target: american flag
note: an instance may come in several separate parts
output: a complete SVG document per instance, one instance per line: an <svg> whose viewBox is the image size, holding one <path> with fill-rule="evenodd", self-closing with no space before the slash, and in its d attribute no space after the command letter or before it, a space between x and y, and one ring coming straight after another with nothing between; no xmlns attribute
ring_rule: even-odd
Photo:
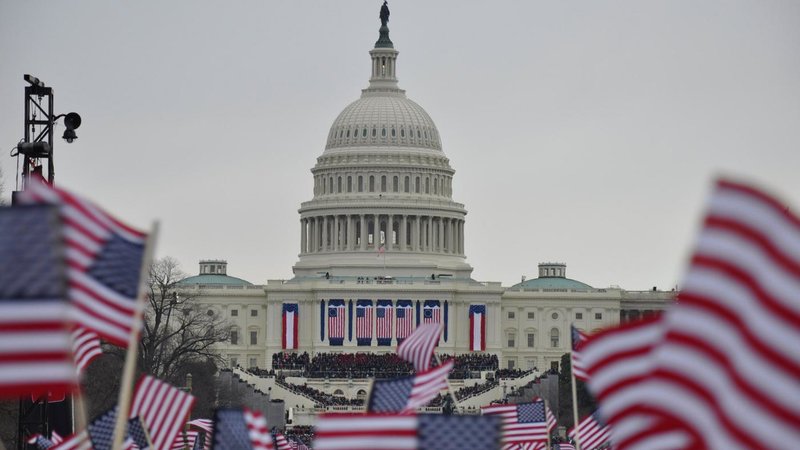
<svg viewBox="0 0 800 450"><path fill-rule="evenodd" d="M283 308L282 315L283 330L282 337L282 349L295 349L299 347L298 338L299 316L299 307L297 303L293 303L289 304L285 303L282 307Z"/></svg>
<svg viewBox="0 0 800 450"><path fill-rule="evenodd" d="M613 412L604 409L621 401L615 396L601 402L601 411L611 425L615 444L620 448L630 448L637 442L617 440L621 419L643 422L642 417L660 420L660 425L642 430L641 439L657 440L676 439L675 448L687 448L698 438L700 447L713 449L744 448L782 448L800 441L800 411L797 406L800 399L800 353L796 348L800 335L800 220L785 204L753 187L728 181L719 181L709 203L709 209L676 304L662 316L663 338L656 342L651 353L635 363L652 366L648 377L635 385L626 387L624 396L639 408Z"/></svg>
<svg viewBox="0 0 800 450"><path fill-rule="evenodd" d="M359 345L367 345L371 344L372 338L373 316L372 312L373 310L372 302L369 300L358 300L356 307L356 337Z"/></svg>
<svg viewBox="0 0 800 450"><path fill-rule="evenodd" d="M443 450L478 450L493 449L498 447L500 424L495 417L460 415L447 416L436 414L405 414L397 415L375 414L322 414L318 419L315 429L315 439L312 447L316 450L370 450L381 449L404 450L430 449Z"/></svg>
<svg viewBox="0 0 800 450"><path fill-rule="evenodd" d="M87 427L88 438L94 450L111 450L113 442L113 435L117 414L117 406L96 417ZM123 450L130 450L147 449L149 445L146 433L141 423L138 419L129 420L126 432L126 437L123 443Z"/></svg>
<svg viewBox="0 0 800 450"><path fill-rule="evenodd" d="M409 411L426 405L439 394L442 390L447 389L447 378L453 366L453 361L449 360L444 364L425 372L419 373L413 376L387 380L378 380L374 381L368 404L369 412L384 413Z"/></svg>
<svg viewBox="0 0 800 450"><path fill-rule="evenodd" d="M196 445L197 441L199 437L199 432L194 430L184 431L178 432L171 446L171 450L175 450L194 449Z"/></svg>
<svg viewBox="0 0 800 450"><path fill-rule="evenodd" d="M426 300L423 309L423 323L441 323L441 308L438 300Z"/></svg>
<svg viewBox="0 0 800 450"><path fill-rule="evenodd" d="M342 345L345 334L345 305L341 300L337 303L333 300L331 300L328 309L328 323L329 339L332 345Z"/></svg>
<svg viewBox="0 0 800 450"><path fill-rule="evenodd" d="M416 371L420 372L428 370L431 364L431 357L438 343L441 331L441 327L439 323L427 323L421 325L406 339L397 347L397 354L402 358L412 363Z"/></svg>
<svg viewBox="0 0 800 450"><path fill-rule="evenodd" d="M581 421L578 426L569 430L568 435L571 439L575 440L578 438L581 448L587 450L593 450L609 442L611 435L610 428L601 422L598 417L597 413L588 416Z"/></svg>
<svg viewBox="0 0 800 450"><path fill-rule="evenodd" d="M80 375L84 370L92 361L103 353L101 347L100 340L97 334L82 327L78 326L72 333L72 344L76 366Z"/></svg>
<svg viewBox="0 0 800 450"><path fill-rule="evenodd" d="M570 443L557 443L551 448L554 450L576 450L575 446ZM586 449L589 450L591 449Z"/></svg>
<svg viewBox="0 0 800 450"><path fill-rule="evenodd" d="M411 302L408 300L398 300L396 308L396 335L398 343L400 343L412 333L413 329L413 308Z"/></svg>
<svg viewBox="0 0 800 450"><path fill-rule="evenodd" d="M51 448L51 450L92 450L92 443L86 430L82 430L82 431L67 437L60 443Z"/></svg>
<svg viewBox="0 0 800 450"><path fill-rule="evenodd" d="M0 397L15 397L30 393L37 397L44 392L63 393L77 386L77 375L72 353L70 332L66 320L71 308L66 297L62 248L62 230L57 209L46 206L0 208Z"/></svg>
<svg viewBox="0 0 800 450"><path fill-rule="evenodd" d="M290 444L286 438L282 433L276 431L275 435L275 439L276 449L279 450L291 450L292 448Z"/></svg>
<svg viewBox="0 0 800 450"><path fill-rule="evenodd" d="M378 345L391 345L392 335L393 307L390 300L378 300L376 307L376 334Z"/></svg>
<svg viewBox="0 0 800 450"><path fill-rule="evenodd" d="M139 417L147 425L154 448L159 450L167 448L171 445L195 402L195 398L189 394L181 390L151 376L147 375L141 378L136 388L129 417Z"/></svg>
<svg viewBox="0 0 800 450"><path fill-rule="evenodd" d="M469 308L470 332L470 351L485 351L486 315L486 305L470 305Z"/></svg>
<svg viewBox="0 0 800 450"><path fill-rule="evenodd" d="M47 450L55 445L51 440L46 438L41 434L36 434L29 437L26 442L31 445L35 445L39 450Z"/></svg>
<svg viewBox="0 0 800 450"><path fill-rule="evenodd" d="M583 380L587 380L588 376L583 367L581 361L579 348L582 342L586 341L588 337L585 333L571 325L571 339L572 343L571 354L571 368L573 376L577 379Z"/></svg>
<svg viewBox="0 0 800 450"><path fill-rule="evenodd" d="M546 406L544 401L540 399L529 403L489 406L481 407L483 415L498 415L502 420L503 425L502 436L502 442L505 448L511 448L515 445L522 444L531 444L537 442L547 442L547 437L556 425L555 419L550 410Z"/></svg>
<svg viewBox="0 0 800 450"><path fill-rule="evenodd" d="M201 437L203 441L203 449L209 450L211 445L211 436L213 432L213 421L210 419L195 419L187 423L190 427L203 432L204 436Z"/></svg>
<svg viewBox="0 0 800 450"><path fill-rule="evenodd" d="M265 418L260 412L243 408L241 409L219 409L215 412L213 442L212 447L215 450L271 450L275 448Z"/></svg>
<svg viewBox="0 0 800 450"><path fill-rule="evenodd" d="M67 265L68 295L73 307L72 312L75 321L87 329L96 332L99 336L116 345L126 348L129 335L139 331L140 324L135 323L138 310L144 306L137 300L143 259L147 235L122 223L91 203L66 191L50 186L43 182L31 182L18 198L22 204L51 204L59 206L59 213L64 223L63 232Z"/></svg>
<svg viewBox="0 0 800 450"><path fill-rule="evenodd" d="M61 435L54 430L51 433L51 437L50 439L53 444L56 445L60 444L64 439Z"/></svg>

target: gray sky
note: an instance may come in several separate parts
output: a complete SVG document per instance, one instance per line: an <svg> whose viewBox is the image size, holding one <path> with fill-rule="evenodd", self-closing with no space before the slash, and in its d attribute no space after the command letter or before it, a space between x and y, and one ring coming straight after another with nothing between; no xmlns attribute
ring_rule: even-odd
<svg viewBox="0 0 800 450"><path fill-rule="evenodd" d="M721 173L763 184L796 206L800 200L800 1L433 1L392 0L391 35L397 49L399 85L433 117L455 170L454 199L467 206L466 249L476 279L514 284L522 275L535 276L539 261L567 262L568 276L601 288L614 284L630 289L670 288L679 282L712 180ZM313 197L310 169L324 149L328 129L338 113L366 87L370 66L368 52L377 38L379 1L148 1L130 2L82 1L27 2L0 0L0 147L7 153L23 135L23 73L32 73L54 88L56 112L78 111L84 119L75 144L58 141L55 150L57 183L88 196L126 221L145 229L156 218L162 227L157 254L178 257L187 273L195 273L200 258L227 258L229 273L259 284L273 278L289 278L299 250L298 204ZM1 157L6 194L14 188L15 159Z"/></svg>

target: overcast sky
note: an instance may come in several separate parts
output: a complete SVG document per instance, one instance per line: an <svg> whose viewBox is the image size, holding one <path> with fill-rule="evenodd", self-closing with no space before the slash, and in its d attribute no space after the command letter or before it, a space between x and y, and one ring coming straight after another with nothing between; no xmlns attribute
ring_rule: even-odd
<svg viewBox="0 0 800 450"><path fill-rule="evenodd" d="M723 174L755 182L779 194L792 205L800 205L800 1L430 1L392 0L391 37L399 53L398 78L409 97L425 107L436 123L455 174L453 199L467 205L466 250L475 279L513 284L523 275L535 278L537 262L567 262L567 275L597 287L617 285L627 289L671 288L679 283L713 178ZM58 140L55 149L57 183L88 196L121 218L145 229L156 219L162 224L157 254L177 257L190 275L201 258L226 258L230 274L258 283L289 277L299 249L299 204L312 198L311 168L323 150L329 127L340 111L366 88L370 69L369 52L378 36L380 1L74 1L28 2L0 0L0 148L5 156L23 135L23 73L32 73L54 88L56 113L78 111L84 119L76 143ZM16 159L0 157L7 197L15 183Z"/></svg>

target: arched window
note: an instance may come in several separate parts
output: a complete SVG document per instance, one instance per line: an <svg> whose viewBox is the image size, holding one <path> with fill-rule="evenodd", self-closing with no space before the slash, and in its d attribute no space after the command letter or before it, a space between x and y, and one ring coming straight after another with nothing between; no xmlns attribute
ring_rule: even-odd
<svg viewBox="0 0 800 450"><path fill-rule="evenodd" d="M559 331L557 328L553 328L550 333L551 345L552 348L557 348L560 346L559 339Z"/></svg>
<svg viewBox="0 0 800 450"><path fill-rule="evenodd" d="M434 179L433 189L433 193L435 194L439 194L438 193L439 180L438 177Z"/></svg>
<svg viewBox="0 0 800 450"><path fill-rule="evenodd" d="M234 327L232 327L229 333L230 340L230 344L233 345L238 345L239 343L239 332L238 328Z"/></svg>
<svg viewBox="0 0 800 450"><path fill-rule="evenodd" d="M404 128L401 127L400 134L401 138L405 137L405 133Z"/></svg>
<svg viewBox="0 0 800 450"><path fill-rule="evenodd" d="M398 192L399 188L399 180L398 176L394 176L393 179L393 192Z"/></svg>
<svg viewBox="0 0 800 450"><path fill-rule="evenodd" d="M385 175L381 176L381 190L382 192L386 192L387 190L387 179Z"/></svg>
<svg viewBox="0 0 800 450"><path fill-rule="evenodd" d="M358 192L363 192L364 185L363 182L363 176L358 176Z"/></svg>
<svg viewBox="0 0 800 450"><path fill-rule="evenodd" d="M375 127L373 127L372 132L372 137L376 137L377 133L377 131Z"/></svg>
<svg viewBox="0 0 800 450"><path fill-rule="evenodd" d="M417 177L415 177L415 191L416 193L420 193L420 179L417 175Z"/></svg>
<svg viewBox="0 0 800 450"><path fill-rule="evenodd" d="M331 193L331 195L334 191L334 180L332 175L330 178L329 176L329 184L328 193Z"/></svg>
<svg viewBox="0 0 800 450"><path fill-rule="evenodd" d="M386 137L387 132L385 127L383 128L382 129L382 137Z"/></svg>
<svg viewBox="0 0 800 450"><path fill-rule="evenodd" d="M364 400L366 397L366 391L362 389L359 389L356 394L356 398L360 400Z"/></svg>
<svg viewBox="0 0 800 450"><path fill-rule="evenodd" d="M409 176L405 176L404 181L404 191L405 193L409 193L410 186L409 185L410 178Z"/></svg>
<svg viewBox="0 0 800 450"><path fill-rule="evenodd" d="M430 177L426 177L425 182L425 192L426 194L430 194Z"/></svg>
<svg viewBox="0 0 800 450"><path fill-rule="evenodd" d="M333 394L334 396L339 397L344 397L344 392L340 389L336 389Z"/></svg>
<svg viewBox="0 0 800 450"><path fill-rule="evenodd" d="M396 136L396 132L395 128L392 128L391 131L391 136L394 137Z"/></svg>
<svg viewBox="0 0 800 450"><path fill-rule="evenodd" d="M342 177L340 176L338 177L337 178L337 192L340 193L342 192Z"/></svg>
<svg viewBox="0 0 800 450"><path fill-rule="evenodd" d="M366 137L367 135L367 128L365 127L362 132L362 137Z"/></svg>
<svg viewBox="0 0 800 450"><path fill-rule="evenodd" d="M374 176L371 175L369 178L369 190L370 192L374 192L375 190L375 181Z"/></svg>
<svg viewBox="0 0 800 450"><path fill-rule="evenodd" d="M352 176L348 176L347 179L347 193L352 192Z"/></svg>

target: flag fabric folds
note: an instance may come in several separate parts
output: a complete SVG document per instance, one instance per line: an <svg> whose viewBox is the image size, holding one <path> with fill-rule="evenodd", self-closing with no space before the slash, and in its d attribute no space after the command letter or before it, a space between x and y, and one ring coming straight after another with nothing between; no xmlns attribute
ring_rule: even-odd
<svg viewBox="0 0 800 450"><path fill-rule="evenodd" d="M376 332L377 344L380 346L390 346L392 339L392 331L393 313L394 309L391 300L377 300L376 307Z"/></svg>
<svg viewBox="0 0 800 450"><path fill-rule="evenodd" d="M271 450L275 448L269 431L265 417L258 411L244 408L240 409L219 409L215 412L212 450Z"/></svg>
<svg viewBox="0 0 800 450"><path fill-rule="evenodd" d="M328 310L328 336L330 345L341 346L343 344L345 333L345 305L343 300L339 299L333 299L329 301Z"/></svg>
<svg viewBox="0 0 800 450"><path fill-rule="evenodd" d="M486 406L481 408L482 414L487 415L496 415L501 417L503 425L502 430L502 441L503 445L516 444L520 445L541 442L547 442L547 436L556 426L555 418L543 400L539 399L532 402L516 404Z"/></svg>
<svg viewBox="0 0 800 450"><path fill-rule="evenodd" d="M584 342L588 338L587 334L571 325L571 368L574 378L586 381L588 376L583 367L580 357L580 352L579 348L582 342Z"/></svg>
<svg viewBox="0 0 800 450"><path fill-rule="evenodd" d="M366 346L371 345L372 341L373 317L373 306L371 300L363 300L359 299L356 303L356 321L355 319L357 345Z"/></svg>
<svg viewBox="0 0 800 450"><path fill-rule="evenodd" d="M405 450L482 450L499 448L500 423L496 418L487 416L451 416L427 414L414 415L410 414L395 415L373 414L322 414L318 419L315 429L315 439L312 447L316 450L367 450L382 449Z"/></svg>
<svg viewBox="0 0 800 450"><path fill-rule="evenodd" d="M426 405L443 390L447 388L447 378L453 366L453 360L448 360L447 362L428 371L419 373L413 376L387 380L375 380L367 403L368 411L378 413L388 413L409 411Z"/></svg>
<svg viewBox="0 0 800 450"><path fill-rule="evenodd" d="M275 432L275 446L277 450L291 450L292 448L289 442L283 434L279 432Z"/></svg>
<svg viewBox="0 0 800 450"><path fill-rule="evenodd" d="M284 303L282 312L283 320L282 347L284 349L298 349L298 329L299 307L297 303L288 304Z"/></svg>
<svg viewBox="0 0 800 450"><path fill-rule="evenodd" d="M413 331L413 308L411 300L398 300L396 308L396 335L398 344L402 343Z"/></svg>
<svg viewBox="0 0 800 450"><path fill-rule="evenodd" d="M0 207L0 397L15 397L27 394L37 397L48 392L58 395L77 387L77 374L73 359L72 344L67 319L71 308L67 299L63 247L62 225L57 208L46 206Z"/></svg>
<svg viewBox="0 0 800 450"><path fill-rule="evenodd" d="M144 305L137 301L142 263L147 235L124 224L84 199L65 191L48 185L42 180L32 180L18 198L22 204L55 204L64 223L63 230L67 267L68 297L72 304L71 313L75 322L110 342L121 347L127 347L129 334L138 333L140 324L135 324L136 313Z"/></svg>
<svg viewBox="0 0 800 450"><path fill-rule="evenodd" d="M610 428L600 421L596 412L584 418L577 427L570 429L568 433L569 437L574 440L579 430L580 432L580 444L582 449L589 450L593 450L609 442L611 435Z"/></svg>
<svg viewBox="0 0 800 450"><path fill-rule="evenodd" d="M469 309L470 331L470 351L484 351L486 347L485 339L486 319L486 305L470 305Z"/></svg>
<svg viewBox="0 0 800 450"><path fill-rule="evenodd" d="M397 347L397 355L404 359L412 364L417 372L423 372L427 370L431 367L431 357L436 346L439 345L439 336L442 330L440 323L423 323L414 332Z"/></svg>
<svg viewBox="0 0 800 450"><path fill-rule="evenodd" d="M82 327L78 326L72 333L72 344L75 362L79 374L82 373L89 364L103 353L99 337L97 334Z"/></svg>
<svg viewBox="0 0 800 450"><path fill-rule="evenodd" d="M785 448L788 443L800 442L800 354L795 347L800 338L800 220L784 203L757 189L743 184L722 180L717 183L676 304L661 317L661 332L647 353L638 358L624 358L629 362L620 369L643 369L645 377L617 391L609 391L609 382L590 382L590 389L606 396L601 399L601 412L612 428L612 439L618 448L666 447L680 449L695 445L710 449L761 448ZM587 349L594 337L584 344L582 356L586 365Z"/></svg>
<svg viewBox="0 0 800 450"><path fill-rule="evenodd" d="M48 450L55 445L51 440L46 438L41 434L36 434L29 437L26 442L31 445L35 445L39 450Z"/></svg>
<svg viewBox="0 0 800 450"><path fill-rule="evenodd" d="M86 430L84 430L67 437L60 443L50 448L53 450L92 450L92 443Z"/></svg>
<svg viewBox="0 0 800 450"><path fill-rule="evenodd" d="M195 430L191 430L187 431L183 430L178 432L171 446L171 450L182 450L187 448L192 449L196 447L199 436L199 432Z"/></svg>
<svg viewBox="0 0 800 450"><path fill-rule="evenodd" d="M114 407L94 419L87 427L87 429L92 446L94 450L110 450L112 447L114 430L117 414L117 407Z"/></svg>
<svg viewBox="0 0 800 450"><path fill-rule="evenodd" d="M169 448L186 420L195 401L194 397L183 391L151 376L147 375L141 378L136 387L129 418L138 417L147 425L154 450L163 450Z"/></svg>

